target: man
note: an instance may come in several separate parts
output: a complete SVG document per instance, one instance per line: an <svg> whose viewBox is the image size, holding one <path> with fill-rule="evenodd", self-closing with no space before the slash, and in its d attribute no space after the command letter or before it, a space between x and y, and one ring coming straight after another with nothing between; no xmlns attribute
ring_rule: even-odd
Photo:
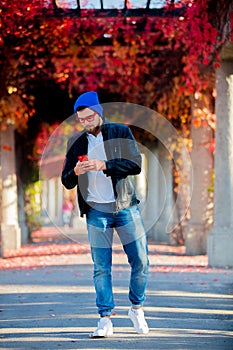
<svg viewBox="0 0 233 350"><path fill-rule="evenodd" d="M129 289L129 298L131 305L128 314L137 333L147 334L149 331L142 308L145 298L148 270L147 242L145 232L137 205L137 200L132 180L130 175L140 174L141 168L141 156L135 140L130 130L127 126L109 122L103 118L103 109L99 102L97 92L91 91L79 96L74 106L74 111L78 122L82 125L84 130L79 134L74 136L68 141L66 159L62 173L62 183L68 190L77 186L78 200L81 216L86 215L88 234L94 266L94 282L96 293L96 303L100 317L97 328L93 333L92 337L106 337L113 334L113 326L110 318L114 305L111 274L112 260L112 249L113 229L116 229L131 267L131 275Z"/></svg>

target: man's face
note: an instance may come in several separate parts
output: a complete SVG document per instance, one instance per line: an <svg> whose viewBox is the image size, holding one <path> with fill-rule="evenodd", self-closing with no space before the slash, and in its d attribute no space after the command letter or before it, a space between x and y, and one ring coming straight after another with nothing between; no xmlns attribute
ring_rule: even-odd
<svg viewBox="0 0 233 350"><path fill-rule="evenodd" d="M98 129L102 123L102 118L94 111L88 108L85 108L85 109L81 111L77 111L76 116L77 119L88 133L95 133Z"/></svg>

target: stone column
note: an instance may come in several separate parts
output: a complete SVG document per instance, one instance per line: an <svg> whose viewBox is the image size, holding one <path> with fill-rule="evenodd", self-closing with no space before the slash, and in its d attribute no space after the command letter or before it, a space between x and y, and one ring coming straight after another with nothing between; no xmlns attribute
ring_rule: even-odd
<svg viewBox="0 0 233 350"><path fill-rule="evenodd" d="M207 125L205 125L205 114L211 113L211 112L205 102L201 99L195 99L192 103L192 125L191 129L192 145L191 159L193 171L193 186L190 207L190 220L186 232L185 237L186 255L195 255L206 254L207 246L207 235L209 232L208 222L210 213L208 209L209 196L208 191L211 184L211 177L213 169L213 155L209 148L210 143L213 136L213 130ZM199 124L195 126L194 121L196 120Z"/></svg>
<svg viewBox="0 0 233 350"><path fill-rule="evenodd" d="M47 206L48 215L51 221L51 224L57 224L55 223L56 219L56 204L57 206L56 199L56 184L54 180L54 178L50 178L49 180L48 178L48 208Z"/></svg>
<svg viewBox="0 0 233 350"><path fill-rule="evenodd" d="M146 199L141 210L142 215L143 219L148 235L154 237L154 228L160 215L161 211L159 206L158 197L158 190L159 192L158 183L159 171L161 170L158 162L157 145L151 143L145 151L146 159L146 167L145 172L147 187Z"/></svg>
<svg viewBox="0 0 233 350"><path fill-rule="evenodd" d="M63 224L62 212L63 198L63 189L61 183L60 177L59 177L56 179L57 183L57 224L58 226L62 226Z"/></svg>
<svg viewBox="0 0 233 350"><path fill-rule="evenodd" d="M137 197L141 203L139 205L142 209L144 205L146 200L147 194L147 158L145 154L142 150L141 154L142 158L142 168L141 173L136 176L135 177L135 182Z"/></svg>
<svg viewBox="0 0 233 350"><path fill-rule="evenodd" d="M18 193L18 221L21 232L21 243L24 245L28 243L28 235L29 233L27 225L26 226L25 208L24 189L19 180L17 183Z"/></svg>
<svg viewBox="0 0 233 350"><path fill-rule="evenodd" d="M6 125L6 130L3 131L0 124L0 164L1 174L0 178L1 184L1 195L0 208L1 222L0 226L1 244L1 249L0 253L3 258L7 249L16 249L20 248L21 244L21 232L18 224L17 189L15 157L14 132L13 124Z"/></svg>
<svg viewBox="0 0 233 350"><path fill-rule="evenodd" d="M161 211L160 216L156 225L154 232L154 238L156 242L165 242L170 243L171 239L171 235L167 231L169 220L170 222L173 207L174 203L173 202L173 182L172 165L172 161L169 153L164 145L160 142L158 142L158 151L159 163L161 167L161 171L158 174L158 200L161 205L160 209Z"/></svg>
<svg viewBox="0 0 233 350"><path fill-rule="evenodd" d="M221 63L220 67L216 72L216 87L217 91L216 108L216 115L217 119L216 130L216 149L215 158L214 211L214 224L210 235L208 238L208 251L209 265L218 267L222 267L227 265L233 267L233 60L226 60Z"/></svg>

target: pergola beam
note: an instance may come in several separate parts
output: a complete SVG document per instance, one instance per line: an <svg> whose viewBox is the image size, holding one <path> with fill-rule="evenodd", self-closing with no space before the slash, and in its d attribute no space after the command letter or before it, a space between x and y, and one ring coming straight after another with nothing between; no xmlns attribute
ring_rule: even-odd
<svg viewBox="0 0 233 350"><path fill-rule="evenodd" d="M151 8L150 7L150 4L151 0L147 0L146 10L147 9Z"/></svg>
<svg viewBox="0 0 233 350"><path fill-rule="evenodd" d="M79 18L92 17L94 16L99 18L108 17L146 17L144 16L153 17L160 17L167 16L168 14L167 10L162 9L164 8L158 9L143 8L137 9L126 9L128 8L120 9L103 9L105 8L97 9L79 9L81 8L73 9L64 9L56 7L54 10L54 14L48 16L55 16L59 15L59 17L71 17L75 18L75 17ZM184 8L180 8L178 9L174 9L169 11L169 15L173 17L177 17L182 15L184 11ZM45 14L46 17L46 11Z"/></svg>

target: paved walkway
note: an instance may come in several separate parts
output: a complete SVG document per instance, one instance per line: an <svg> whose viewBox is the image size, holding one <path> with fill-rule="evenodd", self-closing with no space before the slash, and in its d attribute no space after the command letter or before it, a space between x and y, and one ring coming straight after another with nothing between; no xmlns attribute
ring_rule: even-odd
<svg viewBox="0 0 233 350"><path fill-rule="evenodd" d="M89 339L88 334L95 329L98 317L95 305L95 296L92 279L92 265L89 251L71 252L55 256L56 264L51 260L46 260L43 266L33 266L21 268L1 268L0 273L0 349L46 349L153 349L160 350L164 349L179 350L190 349L233 350L233 269L212 269L207 267L205 257L193 258L185 257L180 250L173 250L166 246L157 246L151 243L149 247L150 253L150 267L147 300L145 306L145 312L150 329L149 335L136 335L127 316L129 304L127 296L128 292L129 270L125 256L120 246L115 245L113 264L113 280L116 306L113 318L114 330L114 336L106 339Z"/></svg>

